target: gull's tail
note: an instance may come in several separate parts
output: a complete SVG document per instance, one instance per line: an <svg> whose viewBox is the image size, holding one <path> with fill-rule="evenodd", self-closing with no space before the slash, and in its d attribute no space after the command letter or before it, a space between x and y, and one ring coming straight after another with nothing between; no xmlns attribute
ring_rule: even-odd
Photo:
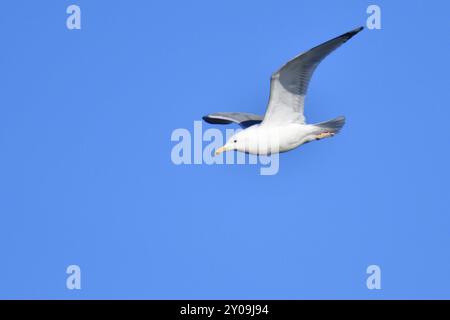
<svg viewBox="0 0 450 320"><path fill-rule="evenodd" d="M341 116L334 119L319 123L313 125L323 130L323 132L327 132L335 134L339 132L345 124L345 117Z"/></svg>

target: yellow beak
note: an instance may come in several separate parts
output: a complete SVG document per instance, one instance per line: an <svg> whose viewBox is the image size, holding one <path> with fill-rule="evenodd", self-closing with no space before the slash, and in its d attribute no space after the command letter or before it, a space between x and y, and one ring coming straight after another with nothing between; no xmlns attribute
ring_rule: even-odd
<svg viewBox="0 0 450 320"><path fill-rule="evenodd" d="M215 153L216 156L226 151L227 151L226 145L225 145L221 147L216 150Z"/></svg>

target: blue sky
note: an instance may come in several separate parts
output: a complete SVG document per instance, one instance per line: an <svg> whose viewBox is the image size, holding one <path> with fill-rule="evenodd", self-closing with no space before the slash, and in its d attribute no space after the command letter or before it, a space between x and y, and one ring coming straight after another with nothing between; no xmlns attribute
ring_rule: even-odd
<svg viewBox="0 0 450 320"><path fill-rule="evenodd" d="M450 6L447 2L407 1L296 1L8 1L3 1L0 16L1 53L0 102L0 298L161 298L236 298L294 299L313 298L450 298L450 202L448 182L450 178L448 60L450 53L448 15ZM310 122L323 121L342 114L347 117L347 125L337 137L315 142L280 156L280 172L273 176L261 176L255 165L174 165L170 159L172 131L177 128L193 129L193 121L213 111L245 111L263 114L268 99L270 74L296 54L365 23L367 6L374 3L382 8L382 30L365 30L326 59L316 71L308 92L306 115ZM78 264L82 271L82 290L66 290L66 266ZM66 29L66 9L72 3L82 7L82 30ZM373 263L382 269L382 290L366 289L366 268Z"/></svg>

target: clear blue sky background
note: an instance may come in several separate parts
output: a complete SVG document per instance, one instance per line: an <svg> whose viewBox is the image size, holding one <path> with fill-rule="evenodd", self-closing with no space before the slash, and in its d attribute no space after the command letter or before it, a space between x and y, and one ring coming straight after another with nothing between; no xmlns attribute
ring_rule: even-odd
<svg viewBox="0 0 450 320"><path fill-rule="evenodd" d="M3 1L0 16L0 88L0 298L377 298L450 298L450 180L449 31L449 3L443 1L325 1L19 1ZM206 113L217 111L264 112L268 98L270 74L290 58L304 50L365 23L367 5L374 3L382 7L382 30L365 30L330 56L319 66L310 87L305 114L312 123L344 114L348 124L336 138L319 141L281 155L280 172L274 176L261 176L256 165L175 166L170 160L172 130L183 127L190 129ZM76 264L82 268L82 291L68 291L65 286L67 265ZM69 31L66 27L66 6L75 3L82 9L82 31ZM373 263L382 268L382 291L366 289L366 268Z"/></svg>

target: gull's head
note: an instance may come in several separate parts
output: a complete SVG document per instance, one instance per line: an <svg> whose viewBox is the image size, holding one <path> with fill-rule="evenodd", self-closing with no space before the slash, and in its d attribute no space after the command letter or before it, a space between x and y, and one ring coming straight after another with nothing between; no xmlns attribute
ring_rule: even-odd
<svg viewBox="0 0 450 320"><path fill-rule="evenodd" d="M245 151L246 142L247 138L247 130L245 130L237 133L230 138L225 145L219 148L215 151L215 155L218 155L224 152L229 151L237 150L238 151Z"/></svg>

